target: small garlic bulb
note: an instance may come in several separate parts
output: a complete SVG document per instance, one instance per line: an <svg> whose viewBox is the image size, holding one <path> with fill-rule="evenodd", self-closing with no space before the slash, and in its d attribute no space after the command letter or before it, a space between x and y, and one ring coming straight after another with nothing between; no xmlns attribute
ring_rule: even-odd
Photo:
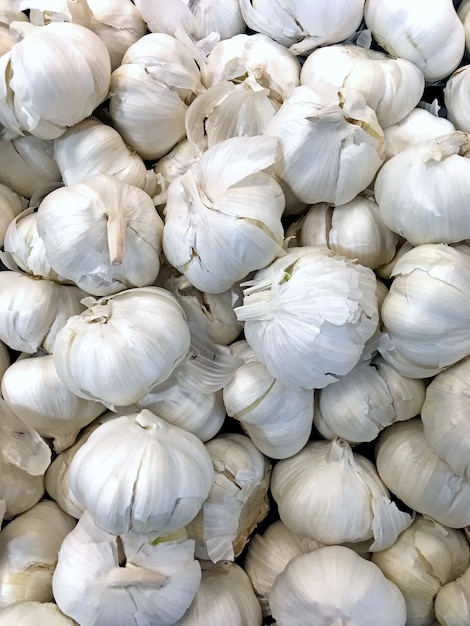
<svg viewBox="0 0 470 626"><path fill-rule="evenodd" d="M47 624L47 626L77 626L76 622L61 612L55 603L51 602L24 601L22 602L16 602L7 606L0 611L0 626L11 626L12 622L19 626L36 626L39 624Z"/></svg>
<svg viewBox="0 0 470 626"><path fill-rule="evenodd" d="M288 563L286 568L276 579L272 587L269 598L272 613L279 626L316 626L348 624L348 626L405 626L407 622L405 602L402 594L396 585L385 577L376 565L358 556L354 551L342 546L326 546L312 552L296 556Z"/></svg>
<svg viewBox="0 0 470 626"><path fill-rule="evenodd" d="M470 567L468 567L462 575L454 580L443 585L439 590L436 596L434 605L435 613L438 623L444 626L466 626L470 621Z"/></svg>

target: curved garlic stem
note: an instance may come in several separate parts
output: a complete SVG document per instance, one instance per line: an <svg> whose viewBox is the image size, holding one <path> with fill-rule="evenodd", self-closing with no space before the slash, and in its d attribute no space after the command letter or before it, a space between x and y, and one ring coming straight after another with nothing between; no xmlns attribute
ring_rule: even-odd
<svg viewBox="0 0 470 626"><path fill-rule="evenodd" d="M168 577L159 572L135 565L131 563L127 563L124 567L117 567L109 571L105 577L104 581L107 586L115 588L129 587L135 585L142 587L160 588L164 585Z"/></svg>
<svg viewBox="0 0 470 626"><path fill-rule="evenodd" d="M126 232L128 220L115 204L111 204L109 211L105 216L107 223L107 238L109 254L112 265L120 264L123 262L125 250Z"/></svg>

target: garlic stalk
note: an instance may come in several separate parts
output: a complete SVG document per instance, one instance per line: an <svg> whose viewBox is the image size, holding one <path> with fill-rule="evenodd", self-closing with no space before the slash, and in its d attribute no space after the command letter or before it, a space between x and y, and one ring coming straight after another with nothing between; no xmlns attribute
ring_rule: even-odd
<svg viewBox="0 0 470 626"><path fill-rule="evenodd" d="M268 123L264 134L280 138L280 149L275 168L276 175L287 185L298 199L310 204L322 202L339 205L350 201L370 184L383 161L384 141L383 131L377 121L376 114L366 103L362 94L356 90L343 88L339 89L325 83L319 83L315 88L305 85L295 88Z"/></svg>
<svg viewBox="0 0 470 626"><path fill-rule="evenodd" d="M348 443L340 439L336 439L331 442L320 441L310 442L295 456L279 461L274 467L271 482L271 493L278 506L281 520L291 531L327 544L352 543L370 541L370 551L382 550L393 544L400 533L411 524L411 516L401 511L391 499L387 488L379 476L373 464L363 456L353 452Z"/></svg>
<svg viewBox="0 0 470 626"><path fill-rule="evenodd" d="M288 563L286 568L276 579L272 587L269 598L272 613L279 626L303 626L307 623L313 626L322 626L326 624L356 626L405 626L407 622L405 601L402 594L396 585L385 577L376 565L358 556L353 550L340 546L326 546L312 552L296 556Z"/></svg>
<svg viewBox="0 0 470 626"><path fill-rule="evenodd" d="M163 247L166 259L198 289L210 293L220 293L231 288L235 282L245 277L249 272L267 266L276 256L284 254L282 248L283 230L281 219L285 204L284 194L273 176L265 171L276 159L277 141L273 138L258 136L254 137L235 137L224 141L208 149L191 169L170 184L165 212L165 224L163 232Z"/></svg>
<svg viewBox="0 0 470 626"><path fill-rule="evenodd" d="M452 581L447 583L440 588L436 596L434 605L435 613L438 623L444 626L465 626L469 623L470 617L470 567L467 568L464 573L459 577Z"/></svg>
<svg viewBox="0 0 470 626"><path fill-rule="evenodd" d="M111 71L108 51L98 36L85 27L67 23L52 23L42 27L31 27L31 31L8 52L0 58L1 77L0 88L0 122L5 126L11 138L26 132L42 139L53 139L61 135L69 127L89 116L96 107L107 97L110 84ZM45 81L44 75L54 77ZM51 68L51 58L55 62Z"/></svg>
<svg viewBox="0 0 470 626"><path fill-rule="evenodd" d="M378 323L376 279L371 270L336 254L326 248L307 247L291 248L284 256L256 274L253 280L246 283L243 305L235 309L238 319L244 322L245 337L259 361L265 365L269 373L285 385L310 389L324 387L350 371L360 359L365 343L375 333Z"/></svg>
<svg viewBox="0 0 470 626"><path fill-rule="evenodd" d="M69 471L70 489L80 505L87 509L98 526L111 533L117 534L134 530L138 532L156 531L162 534L168 534L186 525L196 516L208 494L214 479L214 473L210 456L204 445L195 435L169 424L145 409L138 413L118 417L100 425L74 455ZM108 453L107 462L103 465L103 455Z"/></svg>
<svg viewBox="0 0 470 626"><path fill-rule="evenodd" d="M407 610L407 626L427 626L435 621L434 601L440 588L448 582L457 578L468 568L470 553L469 547L462 532L445 527L428 517L417 516L412 525L402 533L393 546L372 555L372 562L378 566L387 578L399 588L405 599Z"/></svg>
<svg viewBox="0 0 470 626"><path fill-rule="evenodd" d="M4 236L12 220L22 212L25 207L26 202L8 186L0 183L0 247L2 247L4 243Z"/></svg>
<svg viewBox="0 0 470 626"><path fill-rule="evenodd" d="M50 626L77 626L76 622L62 613L55 603L51 602L24 601L22 602L16 602L4 608L0 612L0 626L8 626L14 623L20 626L37 626L38 622Z"/></svg>
<svg viewBox="0 0 470 626"><path fill-rule="evenodd" d="M405 0L367 0L364 11L365 21L375 40L393 57L399 57L410 60L422 71L427 82L434 82L445 78L455 70L463 57L465 45L465 33L464 28L456 13L453 3L448 0L437 0L430 6L426 0L417 0L410 4Z"/></svg>
<svg viewBox="0 0 470 626"><path fill-rule="evenodd" d="M240 421L245 432L262 453L274 459L287 458L300 451L309 439L312 427L314 409L313 390L288 387L270 375L265 366L257 360L252 349L245 340L231 345L231 352L244 359L230 381L223 389L223 398L227 414Z"/></svg>
<svg viewBox="0 0 470 626"><path fill-rule="evenodd" d="M200 566L194 558L194 541L188 540L184 529L169 536L159 536L155 533L141 533L130 531L117 536L107 533L95 525L89 513L85 512L74 529L64 540L60 548L58 561L53 578L53 589L55 600L62 611L80 624L112 624L116 626L136 626L143 623L153 624L157 626L169 626L182 616L195 596L201 580Z"/></svg>
<svg viewBox="0 0 470 626"><path fill-rule="evenodd" d="M76 521L60 509L56 503L51 501L42 501L26 512L20 515L10 522L0 533L0 607L4 607L15 602L33 600L43 602L53 601L52 590L52 578L58 555L59 548L66 535L74 528Z"/></svg>
<svg viewBox="0 0 470 626"><path fill-rule="evenodd" d="M54 349L54 363L59 376L72 393L80 397L118 406L128 406L138 401L156 385L165 381L181 361L186 358L190 345L190 331L184 319L183 312L176 300L168 291L155 287L146 287L138 289L129 289L113 296L98 300L87 299L83 302L88 308L82 314L69 317L62 331L58 333Z"/></svg>
<svg viewBox="0 0 470 626"><path fill-rule="evenodd" d="M421 421L416 418L408 421L393 424L380 435L376 450L376 464L379 475L388 488L409 507L420 513L430 516L440 524L454 528L461 528L470 525L470 512L467 505L470 494L470 482L455 473L446 462L435 453L425 438Z"/></svg>
<svg viewBox="0 0 470 626"><path fill-rule="evenodd" d="M269 507L267 495L271 472L271 465L268 460L245 435L230 433L217 436L206 444L206 448L210 455L214 467L215 479L199 512L187 527L189 536L196 540L195 556L216 562L226 559L231 561L241 553L256 525L266 517Z"/></svg>
<svg viewBox="0 0 470 626"><path fill-rule="evenodd" d="M101 296L110 295L126 288L141 287L152 284L159 272L163 224L149 196L143 190L123 182L113 176L102 174L87 178L81 182L57 189L48 194L40 204L37 215L37 230L44 243L48 261L56 272L67 280L72 281L89 294Z"/></svg>
<svg viewBox="0 0 470 626"><path fill-rule="evenodd" d="M205 569L202 563L202 576L201 583L192 603L181 619L175 622L174 626L218 626L222 624L260 626L262 625L262 616L260 606L254 592L250 581L244 570L238 564L222 562L224 566L209 569Z"/></svg>

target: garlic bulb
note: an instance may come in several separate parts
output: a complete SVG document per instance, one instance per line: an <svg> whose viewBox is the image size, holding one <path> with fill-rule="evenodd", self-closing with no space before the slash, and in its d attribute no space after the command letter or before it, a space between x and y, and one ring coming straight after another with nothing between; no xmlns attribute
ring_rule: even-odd
<svg viewBox="0 0 470 626"><path fill-rule="evenodd" d="M421 108L415 108L405 117L395 124L384 129L385 143L385 152L386 160L409 147L420 142L436 138L440 136L453 133L456 130L453 124L447 119L434 115L430 112Z"/></svg>
<svg viewBox="0 0 470 626"><path fill-rule="evenodd" d="M0 339L14 350L35 353L42 346L50 353L57 333L71 315L77 314L83 310L83 306L80 301L84 294L81 290L74 286L61 285L49 280L39 279L12 271L1 271L0 276Z"/></svg>
<svg viewBox="0 0 470 626"><path fill-rule="evenodd" d="M1 381L5 372L8 368L10 365L10 355L7 348L4 343L0 342L0 381Z"/></svg>
<svg viewBox="0 0 470 626"><path fill-rule="evenodd" d="M164 534L174 532L189 523L199 511L208 494L214 479L214 473L210 456L204 445L195 435L169 424L145 408L139 413L118 417L100 425L74 455L69 472L69 479L71 491L80 504L89 511L95 522L110 533L118 534L132 530L139 532L155 531ZM106 449L110 452L104 465L103 460Z"/></svg>
<svg viewBox="0 0 470 626"><path fill-rule="evenodd" d="M274 459L287 458L300 451L307 442L311 433L314 411L313 390L290 388L271 376L265 366L257 360L251 347L244 340L231 345L232 352L243 359L230 382L223 388L223 398L227 414L240 421L242 427L259 450L264 454Z"/></svg>
<svg viewBox="0 0 470 626"><path fill-rule="evenodd" d="M439 590L436 596L434 605L435 613L438 623L444 626L465 626L469 623L470 617L470 567L468 567L462 575L454 580L443 585Z"/></svg>
<svg viewBox="0 0 470 626"><path fill-rule="evenodd" d="M305 85L295 88L284 102L277 113L270 119L264 133L280 139L280 150L274 171L299 199L310 204L322 202L339 205L350 201L370 184L383 161L384 141L383 131L377 121L376 114L366 103L362 94L354 89L339 89L324 83L319 83L315 88Z"/></svg>
<svg viewBox="0 0 470 626"><path fill-rule="evenodd" d="M402 533L393 546L372 555L372 562L377 565L388 579L397 585L405 599L407 610L407 626L427 626L434 622L434 601L440 588L448 582L454 580L464 572L469 564L470 550L463 533L443 526L428 517L417 516L412 525Z"/></svg>
<svg viewBox="0 0 470 626"><path fill-rule="evenodd" d="M289 530L281 521L277 520L268 526L263 534L255 533L249 543L244 562L244 568L250 579L263 611L263 615L271 615L268 597L272 586L277 576L284 571L289 561L297 555L311 552L325 545L312 539L298 535Z"/></svg>
<svg viewBox="0 0 470 626"><path fill-rule="evenodd" d="M266 517L269 507L267 495L271 472L271 466L268 460L255 446L248 437L233 432L217 436L205 445L211 457L215 473L214 482L199 512L187 527L189 536L196 540L195 555L199 558L211 560L215 563L224 559L233 560L241 553L256 525Z"/></svg>
<svg viewBox="0 0 470 626"><path fill-rule="evenodd" d="M26 512L12 520L0 533L0 608L19 601L32 600L44 602L52 601L52 578L57 559L59 547L66 535L74 528L76 521L60 509L56 503L51 501L42 501Z"/></svg>
<svg viewBox="0 0 470 626"><path fill-rule="evenodd" d="M175 622L174 626L221 626L221 624L229 624L233 626L240 626L244 625L257 626L262 626L262 616L260 606L253 591L252 585L245 571L238 565L228 562L221 562L223 566L207 569L202 564L202 577L200 586L191 605L181 619Z"/></svg>
<svg viewBox="0 0 470 626"><path fill-rule="evenodd" d="M332 252L326 248L305 246L300 248L291 248L284 256L256 274L244 291L243 305L235 309L238 319L245 322L245 336L259 361L264 364L271 375L287 386L319 389L337 380L339 376L346 375L360 359L365 343L375 333L378 323L376 279L371 270Z"/></svg>
<svg viewBox="0 0 470 626"><path fill-rule="evenodd" d="M0 247L2 247L4 243L4 236L11 221L24 210L24 200L8 186L0 183Z"/></svg>
<svg viewBox="0 0 470 626"><path fill-rule="evenodd" d="M119 134L116 130L95 118L90 117L73 126L54 142L54 155L60 170L65 185L72 185L96 174L108 174L114 176L126 183L144 189L147 183L147 170L141 157L127 147Z"/></svg>
<svg viewBox="0 0 470 626"><path fill-rule="evenodd" d="M44 482L44 473L35 475L7 461L0 450L0 492L5 505L4 519L8 520L30 509L43 497L45 489Z"/></svg>
<svg viewBox="0 0 470 626"><path fill-rule="evenodd" d="M292 0L277 0L273 3L266 3L261 0L241 0L240 5L243 17L250 28L256 31L266 34L283 45L288 47L293 54L306 54L320 46L342 41L354 33L359 26L363 18L364 0L355 0L347 2L343 0L337 0L333 3L322 0L313 5L307 0L296 2Z"/></svg>
<svg viewBox="0 0 470 626"><path fill-rule="evenodd" d="M6 370L1 383L2 395L8 405L18 417L31 426L43 437L54 439L54 450L59 453L73 443L80 429L88 424L105 411L105 407L100 403L79 398L69 391L57 374L51 354L18 360Z"/></svg>
<svg viewBox="0 0 470 626"><path fill-rule="evenodd" d="M378 356L371 362L361 362L334 385L328 386L318 392L317 400L318 404L314 420L317 430L326 438L340 437L353 444L361 442L371 441L377 437L380 431L396 421L405 421L419 414L425 398L425 383L419 379L406 378Z"/></svg>
<svg viewBox="0 0 470 626"><path fill-rule="evenodd" d="M146 623L156 626L169 626L182 616L192 601L200 584L201 576L200 566L194 558L194 542L187 539L184 530L165 537L152 533L127 532L118 536L107 533L94 524L89 513L85 512L74 529L64 540L60 548L58 561L53 578L53 590L55 599L60 609L80 624L112 624L116 626L135 626Z"/></svg>
<svg viewBox="0 0 470 626"><path fill-rule="evenodd" d="M113 176L102 174L88 178L79 183L54 190L46 196L39 206L37 217L37 230L44 242L47 258L54 270L63 277L73 282L90 294L101 296L113 294L126 288L141 287L152 284L159 271L163 224L149 196L143 190L125 183Z"/></svg>
<svg viewBox="0 0 470 626"><path fill-rule="evenodd" d="M70 316L62 331L58 333L54 347L54 364L59 376L72 393L80 397L118 406L128 406L139 400L156 385L167 380L175 368L187 355L190 345L190 331L184 319L183 312L173 295L163 289L152 286L138 289L129 289L113 296L98 300L86 299L85 304L89 306L81 315Z"/></svg>
<svg viewBox="0 0 470 626"><path fill-rule="evenodd" d="M312 552L296 556L288 563L286 568L276 579L272 587L269 598L272 613L279 626L303 626L307 623L312 626L318 626L347 624L351 626L405 626L407 622L405 602L402 594L395 584L387 579L376 565L358 556L353 550L340 546L326 546Z"/></svg>
<svg viewBox="0 0 470 626"><path fill-rule="evenodd" d="M470 5L468 0L462 0L458 6L457 13L459 17L463 24L465 32L466 49L467 55L470 50Z"/></svg>
<svg viewBox="0 0 470 626"><path fill-rule="evenodd" d="M31 27L31 31L8 52L0 58L1 75L0 88L0 120L12 137L27 132L42 139L54 139L62 134L69 127L89 116L96 107L107 97L110 84L111 71L108 51L98 36L83 26L66 23L51 23L42 27ZM51 80L44 80L44 75L51 76ZM51 58L56 60L52 68L50 62Z"/></svg>
<svg viewBox="0 0 470 626"><path fill-rule="evenodd" d="M379 208L372 194L364 192L352 200L340 206L332 207L325 203L315 204L308 210L301 224L299 245L306 246L325 245L335 252L346 257L357 260L361 264L372 269L390 261L394 256L398 238L395 233L386 226L380 214Z"/></svg>
<svg viewBox="0 0 470 626"><path fill-rule="evenodd" d="M364 10L365 21L374 38L391 56L408 59L420 68L427 82L434 82L445 78L458 66L464 54L465 42L465 31L450 0L437 0L430 6L426 0L416 0L412 3L402 0L367 0Z"/></svg>
<svg viewBox="0 0 470 626"><path fill-rule="evenodd" d="M259 136L255 137L235 137L224 141L208 149L191 169L170 184L165 212L165 224L163 234L163 247L166 259L198 289L210 293L220 293L231 288L235 282L245 277L249 272L266 266L277 256L282 254L283 229L281 219L285 204L283 192L273 176L265 171L276 159L277 140L271 138Z"/></svg>
<svg viewBox="0 0 470 626"><path fill-rule="evenodd" d="M460 131L470 132L470 118L468 113L468 109L470 102L468 95L468 91L470 83L470 65L464 65L454 72L447 81L444 90L444 99L448 118L455 126Z"/></svg>
<svg viewBox="0 0 470 626"><path fill-rule="evenodd" d="M24 601L22 602L16 602L4 608L0 612L0 626L10 626L13 622L18 626L37 626L38 622L50 626L77 626L76 622L62 613L55 603L50 602Z"/></svg>
<svg viewBox="0 0 470 626"><path fill-rule="evenodd" d="M406 376L425 377L433 376L445 367L458 361L470 353L470 336L468 332L470 317L470 261L466 246L451 247L444 244L428 244L412 248L395 262L392 273L394 280L381 308L381 314L387 333L379 349L386 361L391 351L396 351L395 367ZM400 363L401 359L408 363L407 373L403 372ZM410 364L416 367L411 371Z"/></svg>
<svg viewBox="0 0 470 626"><path fill-rule="evenodd" d="M188 139L184 138L169 152L158 160L153 169L156 181L156 194L153 199L156 206L160 207L165 205L167 201L168 189L169 185L174 179L183 174L193 165L198 161L201 155L199 149L195 149ZM207 147L207 138L205 138L204 143L201 147L203 152Z"/></svg>
<svg viewBox="0 0 470 626"><path fill-rule="evenodd" d="M454 528L461 528L470 525L470 513L467 502L470 495L470 482L455 473L446 462L435 453L425 438L421 421L418 418L393 424L380 435L376 450L376 464L379 475L388 488L408 506L418 512L430 516L439 523Z"/></svg>
<svg viewBox="0 0 470 626"><path fill-rule="evenodd" d="M128 49L123 58L121 66L112 73L111 81L109 110L113 124L127 145L134 149L143 159L157 159L164 155L185 137L184 119L188 105L194 97L204 89L200 80L200 71L192 52L185 44L170 35L162 33L151 33L141 38Z"/></svg>
<svg viewBox="0 0 470 626"><path fill-rule="evenodd" d="M338 88L354 88L364 95L367 105L375 111L380 127L385 128L400 121L419 103L424 90L424 78L420 69L413 63L405 59L393 59L381 52L354 45L335 45L319 48L309 55L302 67L300 82L313 87L320 81L329 83Z"/></svg>
<svg viewBox="0 0 470 626"><path fill-rule="evenodd" d="M271 493L278 506L281 520L291 531L328 544L370 541L370 551L382 550L393 544L399 534L412 523L410 515L401 511L390 498L388 490L378 475L374 466L368 459L352 451L348 443L339 438L330 442L320 441L310 442L295 456L280 461L274 466L271 483Z"/></svg>

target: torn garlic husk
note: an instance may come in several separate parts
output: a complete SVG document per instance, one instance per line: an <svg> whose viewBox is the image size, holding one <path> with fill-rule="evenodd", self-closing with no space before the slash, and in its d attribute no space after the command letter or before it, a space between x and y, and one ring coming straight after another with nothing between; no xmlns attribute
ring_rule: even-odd
<svg viewBox="0 0 470 626"><path fill-rule="evenodd" d="M407 626L427 626L435 621L434 603L438 592L447 583L459 577L469 567L470 550L463 534L460 530L445 527L428 517L417 516L412 525L402 533L393 546L372 555L372 562L378 566L386 577L399 588L405 599L407 611Z"/></svg>
<svg viewBox="0 0 470 626"><path fill-rule="evenodd" d="M265 518L269 511L268 492L271 470L271 463L255 446L247 436L234 433L220 434L205 445L210 455L214 468L215 480L198 514L187 526L188 535L196 540L195 554L198 558L210 560L215 563L225 559L232 561L241 553L257 524Z"/></svg>
<svg viewBox="0 0 470 626"><path fill-rule="evenodd" d="M470 621L470 567L467 567L464 573L454 580L443 585L439 590L435 598L434 608L436 618L439 624L446 626L466 626Z"/></svg>
<svg viewBox="0 0 470 626"><path fill-rule="evenodd" d="M5 235L9 225L26 207L26 200L20 196L7 185L0 183L0 247L3 247ZM1 139L0 141L0 153L1 151Z"/></svg>
<svg viewBox="0 0 470 626"><path fill-rule="evenodd" d="M169 626L182 616L191 603L200 585L201 573L199 564L194 558L194 542L188 539L184 529L168 535L130 531L116 535L107 533L96 525L88 512L84 512L74 530L67 535L60 548L58 561L53 578L53 589L54 597L60 609L80 624L112 624L116 626L137 626L145 623Z"/></svg>
<svg viewBox="0 0 470 626"><path fill-rule="evenodd" d="M36 626L40 623L50 626L78 626L76 622L60 611L56 604L52 602L25 601L21 602L16 602L5 607L0 612L0 626L9 626L13 623L23 626Z"/></svg>

